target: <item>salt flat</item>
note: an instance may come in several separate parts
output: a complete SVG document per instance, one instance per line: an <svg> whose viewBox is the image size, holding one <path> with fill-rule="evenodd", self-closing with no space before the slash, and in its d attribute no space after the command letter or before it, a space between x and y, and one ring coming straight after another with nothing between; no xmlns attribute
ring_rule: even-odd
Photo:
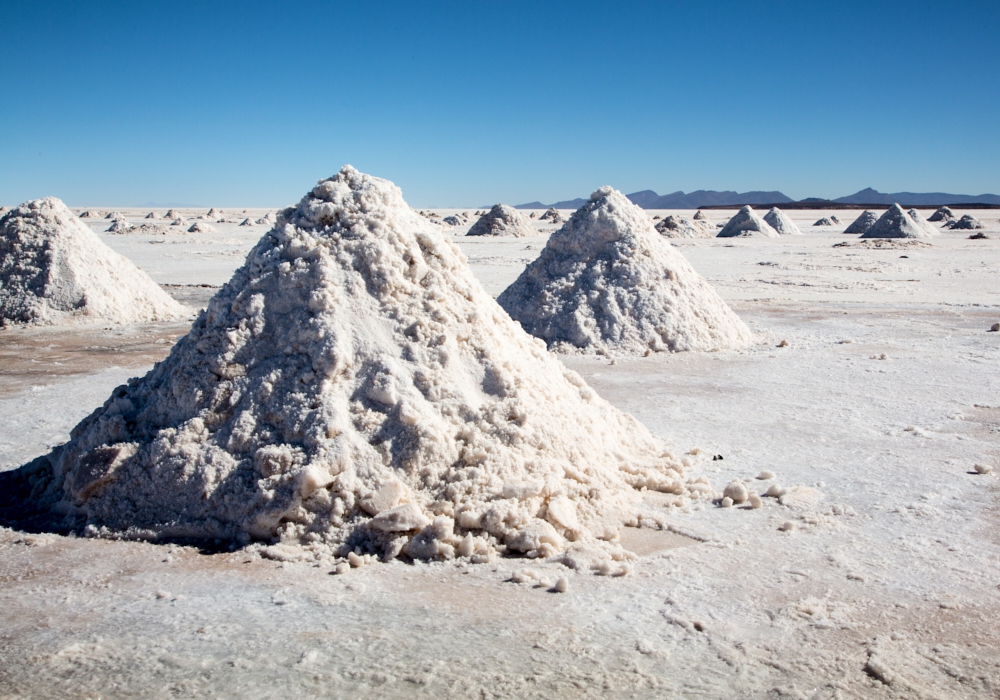
<svg viewBox="0 0 1000 700"><path fill-rule="evenodd" d="M763 492L772 483L798 488L783 504L767 497L761 510L707 507L670 515L671 532L629 532L627 542L640 555L632 575L618 578L576 574L559 565L507 558L494 565L396 563L363 567L341 577L305 564L269 561L237 552L209 553L186 547L81 539L0 529L0 659L0 697L277 697L281 696L684 697L996 697L1000 692L1000 635L995 626L1000 588L1000 484L996 476L973 473L976 462L1000 468L1000 333L986 332L1000 317L1000 213L978 212L993 240L967 240L968 232L944 232L926 244L871 249L840 233L859 212L791 211L805 235L775 239L685 239L672 241L756 333L758 342L747 350L627 358L565 357L599 393L681 451L700 450L699 467L718 490L737 477ZM166 354L183 327L174 322L116 329L9 331L0 332L0 469L13 468L57 443L117 385ZM100 235L186 304L201 305L230 275L266 228L214 223L216 234ZM455 239L489 293L497 296L540 251L554 226L539 226L539 236L522 239ZM568 593L549 593L532 580L569 576ZM810 223L834 213L843 220L838 228L812 228ZM763 469L775 472L775 480L754 480ZM713 223L736 212L709 211ZM111 222L86 220L98 232Z"/></svg>

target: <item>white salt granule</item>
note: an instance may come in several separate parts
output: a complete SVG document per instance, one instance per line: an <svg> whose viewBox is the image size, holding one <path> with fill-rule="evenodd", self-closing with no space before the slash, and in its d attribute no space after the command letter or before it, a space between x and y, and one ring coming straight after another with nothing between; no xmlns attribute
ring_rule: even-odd
<svg viewBox="0 0 1000 700"><path fill-rule="evenodd" d="M778 529L785 532L790 532L794 531L797 527L796 523L792 521L785 521L780 525Z"/></svg>
<svg viewBox="0 0 1000 700"><path fill-rule="evenodd" d="M555 592L564 593L568 592L569 588L569 579L566 577L559 577L555 583L553 589Z"/></svg>
<svg viewBox="0 0 1000 700"><path fill-rule="evenodd" d="M780 485L776 484L771 484L767 490L764 495L775 498L779 498L784 495L785 491Z"/></svg>
<svg viewBox="0 0 1000 700"><path fill-rule="evenodd" d="M52 197L27 202L6 213L0 220L0 325L19 324L100 323L123 324L184 318L189 310L175 301L145 274L124 257L109 248L58 199Z"/></svg>
<svg viewBox="0 0 1000 700"><path fill-rule="evenodd" d="M624 353L642 356L647 351L714 350L743 347L754 340L750 330L672 245L655 231L646 213L613 188L603 187L592 194L589 202L580 208L562 228L552 234L538 258L496 300L528 332L544 340L551 350L569 353Z"/></svg>
<svg viewBox="0 0 1000 700"><path fill-rule="evenodd" d="M755 493L750 493L747 500L748 505L753 509L757 509L762 508L763 502L759 495Z"/></svg>
<svg viewBox="0 0 1000 700"><path fill-rule="evenodd" d="M732 498L728 496L721 498L720 504L722 508L729 508L733 506L734 502Z"/></svg>
<svg viewBox="0 0 1000 700"><path fill-rule="evenodd" d="M509 318L478 282L449 238L406 205L398 187L346 167L284 212L169 355L147 375L115 390L107 402L73 430L70 442L22 469L38 483L48 475L47 503L65 512L75 526L99 524L93 531L105 536L217 538L244 543L256 539L315 558L355 554L483 561L504 553L546 556L562 553L576 562L595 561L592 553L621 551L612 541L623 524L636 522L641 489L672 493L678 506L713 496L703 477L696 485L681 462L636 420L612 407Z"/></svg>

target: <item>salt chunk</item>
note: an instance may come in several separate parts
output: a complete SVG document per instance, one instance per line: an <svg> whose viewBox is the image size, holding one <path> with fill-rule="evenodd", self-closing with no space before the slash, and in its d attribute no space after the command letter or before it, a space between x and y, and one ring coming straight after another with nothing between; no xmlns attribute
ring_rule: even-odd
<svg viewBox="0 0 1000 700"><path fill-rule="evenodd" d="M762 507L763 503L760 497L755 493L751 493L748 498L748 502L749 506L753 509L758 509Z"/></svg>
<svg viewBox="0 0 1000 700"><path fill-rule="evenodd" d="M351 567L355 568L359 568L365 565L365 560L354 552L348 552L347 559Z"/></svg>
<svg viewBox="0 0 1000 700"><path fill-rule="evenodd" d="M380 513L372 519L372 526L386 532L402 532L416 530L424 527L431 522L421 511L417 505L411 503L407 503L389 509Z"/></svg>
<svg viewBox="0 0 1000 700"><path fill-rule="evenodd" d="M298 478L299 488L300 492L303 497L307 497L317 490L328 486L334 482L334 477L329 473L327 469L318 465L309 465L300 474Z"/></svg>
<svg viewBox="0 0 1000 700"><path fill-rule="evenodd" d="M765 493L766 496L771 497L778 498L785 494L785 489L777 484L771 484Z"/></svg>
<svg viewBox="0 0 1000 700"><path fill-rule="evenodd" d="M567 577L561 577L557 579L557 580L553 588L554 592L564 593L568 592L569 588L569 581Z"/></svg>
<svg viewBox="0 0 1000 700"><path fill-rule="evenodd" d="M734 504L740 504L746 501L750 495L745 484L739 480L734 480L724 488L723 495L730 498Z"/></svg>
<svg viewBox="0 0 1000 700"><path fill-rule="evenodd" d="M409 489L398 480L392 479L381 486L378 491L362 499L360 505L365 511L372 515L376 515L395 507L405 500L409 500Z"/></svg>
<svg viewBox="0 0 1000 700"><path fill-rule="evenodd" d="M775 478L776 476L774 472L767 470L763 470L757 475L756 479L761 480L770 480Z"/></svg>
<svg viewBox="0 0 1000 700"><path fill-rule="evenodd" d="M569 530L575 530L579 528L579 523L575 505L567 496L561 496L554 499L548 504L547 517L549 521L553 523Z"/></svg>
<svg viewBox="0 0 1000 700"><path fill-rule="evenodd" d="M544 484L536 482L514 481L504 482L503 489L503 497L518 500L524 500L541 494Z"/></svg>
<svg viewBox="0 0 1000 700"><path fill-rule="evenodd" d="M794 531L797 527L796 523L789 521L785 521L777 528L781 531L789 532Z"/></svg>
<svg viewBox="0 0 1000 700"><path fill-rule="evenodd" d="M350 572L351 568L350 564L345 562L341 562L336 565L334 571L335 575L342 575L346 574Z"/></svg>
<svg viewBox="0 0 1000 700"><path fill-rule="evenodd" d="M993 470L993 466L989 465L981 464L977 463L973 466L975 471L980 474L990 474Z"/></svg>
<svg viewBox="0 0 1000 700"><path fill-rule="evenodd" d="M733 506L733 499L727 496L722 498L720 503L721 507L725 508L729 508Z"/></svg>

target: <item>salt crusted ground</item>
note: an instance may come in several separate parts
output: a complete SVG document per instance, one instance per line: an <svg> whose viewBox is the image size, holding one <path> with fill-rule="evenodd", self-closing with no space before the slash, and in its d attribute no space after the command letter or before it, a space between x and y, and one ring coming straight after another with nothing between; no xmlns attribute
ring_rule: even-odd
<svg viewBox="0 0 1000 700"><path fill-rule="evenodd" d="M1000 467L1000 333L985 332L1000 316L1000 230L996 212L976 212L995 239L975 241L948 231L924 245L884 248L832 247L858 238L839 233L858 212L837 212L845 223L831 230L808 227L827 212L790 212L805 236L774 239L672 241L761 337L748 351L624 359L565 358L595 389L683 451L696 446L726 459L701 463L717 488L740 476L763 492L769 482L751 480L761 469L773 470L779 484L814 488L785 507L768 498L761 510L711 508L672 516L675 532L631 531L625 544L642 555L629 578L576 575L560 566L510 560L485 566L395 564L364 567L341 577L301 564L266 561L243 553L203 553L183 547L75 539L0 528L0 698L15 697L531 697L996 697L1000 692L1000 481L970 472L974 462ZM116 329L7 331L0 334L0 469L12 468L67 438L68 430L128 377L146 370L185 329L181 323ZM202 305L265 229L213 223L216 234L101 235L182 301ZM489 292L498 294L543 247L544 233L535 238L457 240ZM532 573L541 578L569 575L569 593L551 593L530 583ZM88 220L100 232L110 222ZM713 222L733 212L711 212Z"/></svg>

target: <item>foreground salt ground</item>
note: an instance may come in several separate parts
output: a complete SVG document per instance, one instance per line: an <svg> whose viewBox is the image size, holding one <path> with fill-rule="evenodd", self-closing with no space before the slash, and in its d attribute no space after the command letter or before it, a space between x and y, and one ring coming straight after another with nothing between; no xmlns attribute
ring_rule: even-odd
<svg viewBox="0 0 1000 700"><path fill-rule="evenodd" d="M769 498L758 511L706 509L673 518L678 531L643 541L631 577L570 576L568 593L548 593L536 580L567 575L562 566L507 560L495 566L425 565L368 566L339 577L301 564L273 562L238 553L201 554L190 548L73 539L5 530L0 538L0 600L7 615L0 632L0 693L16 696L172 696L275 697L284 695L662 697L994 697L1000 690L996 604L1000 572L1000 487L995 476L969 474L975 461L1000 466L1000 334L984 332L1000 318L999 243L945 233L925 249L832 248L855 237L809 231L793 240L684 242L678 247L761 338L750 351L607 360L571 358L566 362L606 398L685 451L695 446L726 459L702 465L717 485L739 476L762 491L769 482L752 479L764 468L777 473L776 483L813 487L823 497L816 504L782 508ZM58 440L123 378L146 368L127 364L127 343L101 371L51 376L43 368L36 383L0 396L0 464L9 469ZM229 276L227 256L183 256L184 249L215 251L208 237L176 244L177 264L161 261L151 246L134 240L135 260L159 282L190 284ZM491 294L502 290L546 240L541 236L504 243L460 244ZM200 287L169 288L196 297ZM777 530L786 520L798 524L791 533Z"/></svg>

